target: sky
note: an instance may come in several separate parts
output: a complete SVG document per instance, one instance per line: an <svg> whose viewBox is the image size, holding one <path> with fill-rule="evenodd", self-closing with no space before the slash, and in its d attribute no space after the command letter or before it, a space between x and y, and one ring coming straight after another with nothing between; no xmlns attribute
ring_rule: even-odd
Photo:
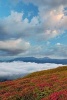
<svg viewBox="0 0 67 100"><path fill-rule="evenodd" d="M28 56L37 57L47 57L54 58L67 59L67 0L0 0L0 59L11 59L17 57L30 57Z"/></svg>

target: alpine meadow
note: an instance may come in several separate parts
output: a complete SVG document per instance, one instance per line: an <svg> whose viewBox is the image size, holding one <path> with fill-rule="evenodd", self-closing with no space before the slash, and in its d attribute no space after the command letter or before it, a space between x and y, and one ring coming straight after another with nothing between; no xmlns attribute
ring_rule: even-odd
<svg viewBox="0 0 67 100"><path fill-rule="evenodd" d="M0 100L67 100L67 0L0 0Z"/></svg>

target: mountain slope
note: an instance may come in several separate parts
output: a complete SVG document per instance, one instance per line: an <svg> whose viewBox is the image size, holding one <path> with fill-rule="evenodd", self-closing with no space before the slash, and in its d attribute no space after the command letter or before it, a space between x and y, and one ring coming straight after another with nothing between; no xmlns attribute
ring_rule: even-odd
<svg viewBox="0 0 67 100"><path fill-rule="evenodd" d="M67 66L62 66L64 67L59 67L54 69L48 70L37 72L30 74L27 76L26 77L11 81L0 82L0 100L67 100Z"/></svg>

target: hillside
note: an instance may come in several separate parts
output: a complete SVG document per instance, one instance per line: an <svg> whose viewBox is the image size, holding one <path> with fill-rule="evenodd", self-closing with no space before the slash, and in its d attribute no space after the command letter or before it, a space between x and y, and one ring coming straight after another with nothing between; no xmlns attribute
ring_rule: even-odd
<svg viewBox="0 0 67 100"><path fill-rule="evenodd" d="M67 66L62 66L64 67L60 67L53 69L43 71L37 72L30 74L27 76L26 77L11 81L0 82L0 100L67 100Z"/></svg>

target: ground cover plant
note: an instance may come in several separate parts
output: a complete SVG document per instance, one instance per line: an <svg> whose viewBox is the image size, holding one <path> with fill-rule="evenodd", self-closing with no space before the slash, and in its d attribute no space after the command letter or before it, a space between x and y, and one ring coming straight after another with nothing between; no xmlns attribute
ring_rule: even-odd
<svg viewBox="0 0 67 100"><path fill-rule="evenodd" d="M11 81L0 82L0 100L67 100L67 66L62 66L64 67L60 67L53 69L48 70L37 72L33 72L35 73L29 74L29 75L19 79Z"/></svg>

